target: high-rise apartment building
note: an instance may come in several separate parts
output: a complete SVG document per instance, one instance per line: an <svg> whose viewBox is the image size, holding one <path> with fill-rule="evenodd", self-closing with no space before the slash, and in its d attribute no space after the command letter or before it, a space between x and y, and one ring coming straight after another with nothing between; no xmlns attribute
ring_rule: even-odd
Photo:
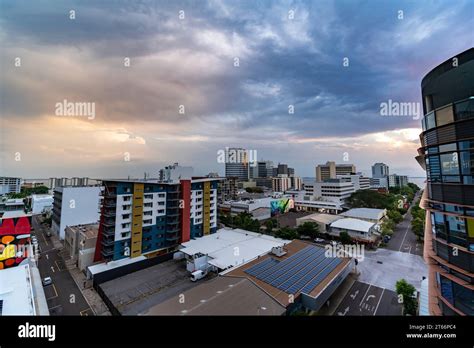
<svg viewBox="0 0 474 348"><path fill-rule="evenodd" d="M433 315L474 315L474 47L444 62L428 73L421 82L424 116L422 122L423 131L420 136L421 145L417 159L427 173L427 183L421 206L427 210L426 222L424 256L429 266L428 288L429 312Z"/></svg>
<svg viewBox="0 0 474 348"><path fill-rule="evenodd" d="M116 260L141 256L149 258L173 251L181 243L197 237L214 233L217 228L217 186L220 179L212 178L195 178L188 180L182 180L178 182L162 182L154 180L110 180L104 181L103 202L95 257L96 261L103 260Z"/></svg>
<svg viewBox="0 0 474 348"><path fill-rule="evenodd" d="M329 161L325 164L321 164L316 167L316 181L324 181L330 179L336 179L338 175L346 175L351 174L356 172L356 167L352 164L337 164L333 161Z"/></svg>
<svg viewBox="0 0 474 348"><path fill-rule="evenodd" d="M375 178L384 178L388 176L389 174L389 166L383 163L375 163L372 167L372 177Z"/></svg>

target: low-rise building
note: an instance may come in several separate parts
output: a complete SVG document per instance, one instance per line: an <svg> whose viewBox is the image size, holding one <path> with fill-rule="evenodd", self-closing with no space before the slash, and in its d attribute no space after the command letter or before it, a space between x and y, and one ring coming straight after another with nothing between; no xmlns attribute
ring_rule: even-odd
<svg viewBox="0 0 474 348"><path fill-rule="evenodd" d="M338 179L340 179L344 182L352 182L354 185L354 190L356 191L370 189L370 178L366 177L359 173L357 174L352 174L342 175L338 176Z"/></svg>
<svg viewBox="0 0 474 348"><path fill-rule="evenodd" d="M49 315L48 307L39 272L34 263L26 262L16 267L0 270L0 316L24 316Z"/></svg>
<svg viewBox="0 0 474 348"><path fill-rule="evenodd" d="M354 208L340 214L340 216L348 218L353 218L373 223L378 224L382 223L387 214L386 209L364 208Z"/></svg>
<svg viewBox="0 0 474 348"><path fill-rule="evenodd" d="M339 237L341 232L346 232L352 238L357 241L367 243L373 243L377 240L376 228L376 224L369 222L357 219L351 218L342 218L344 219L339 219L330 224L329 234L334 236Z"/></svg>
<svg viewBox="0 0 474 348"><path fill-rule="evenodd" d="M189 241L181 245L180 253L184 253L187 261L187 271L192 272L199 270L206 271L210 270L219 272L243 264L268 253L275 247L281 247L291 241L240 229L234 229L222 228L212 235L208 235L201 238Z"/></svg>
<svg viewBox="0 0 474 348"><path fill-rule="evenodd" d="M93 261L97 238L98 232L99 224L95 223L96 224L91 224L71 226L67 226L65 232L64 246L73 261L75 261L79 269L83 271L89 266L93 264Z"/></svg>
<svg viewBox="0 0 474 348"><path fill-rule="evenodd" d="M53 195L45 194L33 194L31 197L31 213L34 214L40 214L44 212L52 211L53 207L53 204L54 200Z"/></svg>
<svg viewBox="0 0 474 348"><path fill-rule="evenodd" d="M312 222L317 224L319 228L319 232L322 233L329 233L330 231L330 227L331 223L343 218L342 216L338 215L318 213L308 215L297 219L297 226L298 226L306 222Z"/></svg>

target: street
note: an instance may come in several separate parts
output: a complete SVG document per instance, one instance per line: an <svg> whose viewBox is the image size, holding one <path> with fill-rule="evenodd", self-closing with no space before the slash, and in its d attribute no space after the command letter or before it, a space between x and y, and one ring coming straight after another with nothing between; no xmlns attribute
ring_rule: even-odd
<svg viewBox="0 0 474 348"><path fill-rule="evenodd" d="M391 239L387 244L386 249L408 253L416 255L423 256L423 247L422 243L417 241L416 235L412 232L411 227L412 216L410 209L405 215L403 220L395 226L394 232ZM420 193L418 191L410 207L411 208L415 202L419 199Z"/></svg>
<svg viewBox="0 0 474 348"><path fill-rule="evenodd" d="M46 227L40 224L40 220L38 216L32 216L32 224L42 252L38 262L38 267L42 278L51 277L52 284L44 287L49 310L51 315L93 315L93 313L77 286L74 280L65 266L64 262L59 254L59 249L54 248L52 239L46 236Z"/></svg>
<svg viewBox="0 0 474 348"><path fill-rule="evenodd" d="M385 315L402 315L402 305L397 302L397 294L393 291L362 282L356 281L346 295L334 314L338 316L362 316Z"/></svg>

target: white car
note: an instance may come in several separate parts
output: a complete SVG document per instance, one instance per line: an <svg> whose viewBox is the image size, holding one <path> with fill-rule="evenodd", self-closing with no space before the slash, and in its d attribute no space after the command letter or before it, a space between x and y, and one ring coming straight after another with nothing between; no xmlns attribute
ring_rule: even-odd
<svg viewBox="0 0 474 348"><path fill-rule="evenodd" d="M52 283L52 278L50 277L46 277L42 280L43 286L51 285Z"/></svg>
<svg viewBox="0 0 474 348"><path fill-rule="evenodd" d="M315 238L314 241L316 243L323 243L326 241L324 239L320 238Z"/></svg>

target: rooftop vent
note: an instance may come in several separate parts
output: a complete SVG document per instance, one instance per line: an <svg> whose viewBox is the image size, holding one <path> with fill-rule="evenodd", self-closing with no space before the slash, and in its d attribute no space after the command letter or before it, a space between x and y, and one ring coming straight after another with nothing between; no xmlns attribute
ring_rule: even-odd
<svg viewBox="0 0 474 348"><path fill-rule="evenodd" d="M278 257L280 257L286 254L287 253L283 248L283 246L272 247L271 253Z"/></svg>

